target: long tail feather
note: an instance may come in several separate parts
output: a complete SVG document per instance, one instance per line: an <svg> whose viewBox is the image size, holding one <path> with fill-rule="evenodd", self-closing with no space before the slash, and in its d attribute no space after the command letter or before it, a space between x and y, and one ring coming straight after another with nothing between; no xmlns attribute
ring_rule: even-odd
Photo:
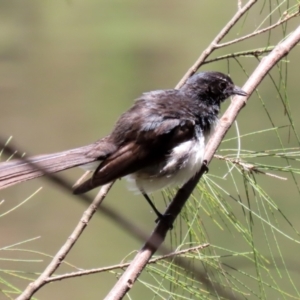
<svg viewBox="0 0 300 300"><path fill-rule="evenodd" d="M85 154L91 146L90 145L82 147L57 153L51 154L40 155L31 157L25 160L20 159L14 160L7 162L0 163L0 189L3 189L12 185L35 178L43 175L46 173L54 173L78 166L93 162L97 160L96 158L86 156Z"/></svg>

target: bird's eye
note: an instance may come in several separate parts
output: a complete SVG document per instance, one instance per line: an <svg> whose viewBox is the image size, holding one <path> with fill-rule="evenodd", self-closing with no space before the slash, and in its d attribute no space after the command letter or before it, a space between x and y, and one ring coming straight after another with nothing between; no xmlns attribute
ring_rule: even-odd
<svg viewBox="0 0 300 300"><path fill-rule="evenodd" d="M226 82L222 81L219 83L219 86L221 90L225 90L227 86Z"/></svg>

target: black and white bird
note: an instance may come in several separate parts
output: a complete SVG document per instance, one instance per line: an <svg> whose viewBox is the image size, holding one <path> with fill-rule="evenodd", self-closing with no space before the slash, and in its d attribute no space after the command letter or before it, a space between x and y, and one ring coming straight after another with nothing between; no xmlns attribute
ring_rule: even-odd
<svg viewBox="0 0 300 300"><path fill-rule="evenodd" d="M95 170L91 178L82 183L74 189L74 194L80 194L125 176L130 183L130 188L141 192L149 200L147 194L171 185L182 185L195 175L202 165L205 147L218 121L218 116L221 102L233 95L247 96L241 88L237 87L227 75L219 72L203 72L193 75L180 89L158 90L145 93L137 99L132 107L121 115L110 134L94 143L89 145L57 153L35 156L28 159L31 164L23 160L16 160L0 163L0 189L41 176L45 173L40 170L52 173L79 166ZM39 168L34 168L35 163Z"/></svg>

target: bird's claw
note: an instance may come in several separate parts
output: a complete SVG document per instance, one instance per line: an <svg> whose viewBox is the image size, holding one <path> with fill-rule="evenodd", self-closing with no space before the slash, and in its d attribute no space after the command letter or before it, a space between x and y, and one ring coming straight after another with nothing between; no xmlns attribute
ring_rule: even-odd
<svg viewBox="0 0 300 300"><path fill-rule="evenodd" d="M203 160L203 161L202 165L204 169L204 173L208 173L209 171L208 165L208 161L207 160Z"/></svg>
<svg viewBox="0 0 300 300"><path fill-rule="evenodd" d="M162 222L171 230L173 229L173 220L174 222L172 215L170 214L161 214L157 216L159 217L155 220L155 223L157 223L161 221Z"/></svg>

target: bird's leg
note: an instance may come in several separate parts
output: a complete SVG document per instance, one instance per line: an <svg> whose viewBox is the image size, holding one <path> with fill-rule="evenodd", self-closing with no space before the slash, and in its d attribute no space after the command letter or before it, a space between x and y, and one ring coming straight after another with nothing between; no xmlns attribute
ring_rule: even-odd
<svg viewBox="0 0 300 300"><path fill-rule="evenodd" d="M149 204L155 213L157 215L158 219L162 219L163 218L163 214L161 214L157 208L156 208L154 204L150 198L146 193L142 192L142 194Z"/></svg>
<svg viewBox="0 0 300 300"><path fill-rule="evenodd" d="M208 161L207 160L203 160L203 161L202 165L204 169L204 173L208 173L209 171L208 165Z"/></svg>
<svg viewBox="0 0 300 300"><path fill-rule="evenodd" d="M156 223L160 221L166 222L164 223L171 229L173 228L172 223L172 222L167 214L165 215L159 212L159 211L155 206L151 199L150 198L146 193L142 192L142 194L149 204L157 216L157 219L155 221Z"/></svg>

